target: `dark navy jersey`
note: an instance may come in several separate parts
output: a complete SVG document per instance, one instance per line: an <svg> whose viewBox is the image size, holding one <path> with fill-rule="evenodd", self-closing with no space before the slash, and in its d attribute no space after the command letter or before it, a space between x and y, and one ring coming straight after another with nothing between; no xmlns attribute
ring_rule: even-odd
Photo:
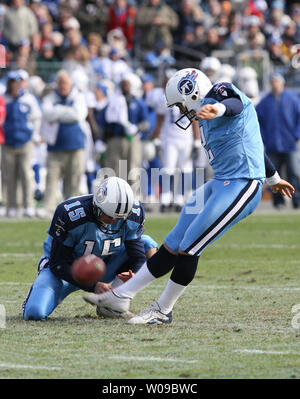
<svg viewBox="0 0 300 399"><path fill-rule="evenodd" d="M226 99L233 98L239 99L241 102L241 99L239 95L234 89L231 83L226 82L222 82L220 83L214 84L210 91L206 94L205 98L212 98L218 102L222 102Z"/></svg>
<svg viewBox="0 0 300 399"><path fill-rule="evenodd" d="M93 195L87 195L69 199L58 205L54 214L50 227L48 231L49 235L44 244L45 255L50 257L50 253L53 239L57 240L66 247L72 248L72 253L74 259L84 255L93 254L104 259L111 254L117 251L123 245L125 241L138 239L142 234L144 230L144 223L145 215L143 205L138 201L135 202L130 215L126 220L118 220L109 226L112 233L106 233L100 230L93 212Z"/></svg>

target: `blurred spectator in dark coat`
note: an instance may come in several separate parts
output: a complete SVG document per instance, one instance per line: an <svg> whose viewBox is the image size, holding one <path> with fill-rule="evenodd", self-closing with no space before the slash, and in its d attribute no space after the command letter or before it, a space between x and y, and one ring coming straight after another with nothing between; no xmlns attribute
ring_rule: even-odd
<svg viewBox="0 0 300 399"><path fill-rule="evenodd" d="M51 22L46 22L40 25L40 40L39 49L41 50L42 47L44 43L51 43L53 46L54 52L57 57L60 58L60 49L63 44L64 40L64 37L62 33L55 30L54 29L54 24Z"/></svg>
<svg viewBox="0 0 300 399"><path fill-rule="evenodd" d="M212 51L222 49L222 47L220 43L219 38L217 31L215 27L212 27L207 30L206 35L206 40L201 46L199 49L200 50L206 55L209 56L211 55Z"/></svg>
<svg viewBox="0 0 300 399"><path fill-rule="evenodd" d="M268 48L270 59L274 66L281 66L286 64L287 62L286 58L283 54L281 48L282 43L282 39L279 37L271 37L268 42L267 48Z"/></svg>
<svg viewBox="0 0 300 399"><path fill-rule="evenodd" d="M283 33L285 25L290 21L290 19L284 12L284 6L282 2L278 0L276 0L272 2L271 8L269 13L265 24L263 28L265 34L267 39L271 37L280 37Z"/></svg>
<svg viewBox="0 0 300 399"><path fill-rule="evenodd" d="M294 4L291 9L290 14L292 21L295 22L296 26L295 42L298 43L300 43L300 4Z"/></svg>
<svg viewBox="0 0 300 399"><path fill-rule="evenodd" d="M204 43L205 39L205 31L204 22L202 21L197 21L199 22L195 23L194 31L195 39L195 48L198 48L198 50L203 43Z"/></svg>
<svg viewBox="0 0 300 399"><path fill-rule="evenodd" d="M29 7L34 14L37 20L38 26L40 26L45 23L47 22L51 22L52 20L52 18L47 6L41 1L30 1Z"/></svg>
<svg viewBox="0 0 300 399"><path fill-rule="evenodd" d="M297 150L297 143L300 138L300 105L298 93L285 89L285 82L283 77L279 74L273 74L271 77L271 92L262 99L257 106L257 112L266 152L274 164L278 172L281 173L282 167L286 167L287 178L295 188L295 193L292 199L294 208L300 208L300 168ZM284 203L284 198L279 194L273 194L273 203L275 207L280 208Z"/></svg>
<svg viewBox="0 0 300 399"><path fill-rule="evenodd" d="M178 8L174 8L177 14L179 19L179 24L175 34L176 41L182 41L186 26L187 27L194 27L196 23L203 19L203 13L201 8L199 4L192 0L181 0L179 4Z"/></svg>
<svg viewBox="0 0 300 399"><path fill-rule="evenodd" d="M216 29L221 42L224 43L229 34L229 17L227 14L223 13L219 15L217 22L215 26Z"/></svg>
<svg viewBox="0 0 300 399"><path fill-rule="evenodd" d="M45 82L49 83L55 81L55 75L60 68L60 61L58 57L56 57L53 44L49 41L45 41L41 47L39 56L37 58L37 73Z"/></svg>
<svg viewBox="0 0 300 399"><path fill-rule="evenodd" d="M75 15L79 22L84 36L88 36L88 33L95 32L99 33L103 38L105 35L107 30L106 26L108 19L108 10L106 4L105 6L105 1L101 0L81 0L79 8Z"/></svg>
<svg viewBox="0 0 300 399"><path fill-rule="evenodd" d="M285 58L287 63L290 63L291 59L295 54L294 45L297 44L295 40L297 27L296 28L296 24L294 21L290 21L285 27L284 32L282 36L282 39L281 50Z"/></svg>
<svg viewBox="0 0 300 399"><path fill-rule="evenodd" d="M246 41L251 49L256 49L258 48L263 49L265 45L265 38L264 34L260 31L260 21L258 17L254 15L251 16L246 19L246 24L245 37Z"/></svg>

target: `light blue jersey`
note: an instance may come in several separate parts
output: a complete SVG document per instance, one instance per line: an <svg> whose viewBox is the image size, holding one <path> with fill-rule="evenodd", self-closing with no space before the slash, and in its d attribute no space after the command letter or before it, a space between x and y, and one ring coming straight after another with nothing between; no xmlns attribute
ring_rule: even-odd
<svg viewBox="0 0 300 399"><path fill-rule="evenodd" d="M264 150L257 115L254 106L248 97L243 94L240 90L230 83L218 83L208 92L201 105L218 103L228 98L235 97L240 99L243 105L243 109L241 113L232 117L225 116L217 117L211 120L203 120L199 121L202 143L207 153L210 164L214 172L214 178L226 180L243 178L250 179L256 179L262 181L265 177Z"/></svg>
<svg viewBox="0 0 300 399"><path fill-rule="evenodd" d="M264 149L256 112L250 100L243 93L230 83L220 83L213 86L200 105L223 103L226 107L225 115L209 120L203 120L199 121L202 143L208 155L209 160L214 172L214 178L197 189L189 199L182 211L176 225L166 237L164 241L168 248L175 252L183 251L193 256L198 256L210 245L238 222L252 213L256 208L261 198L262 186L265 176ZM236 106L236 99L238 99L239 106ZM235 105L240 111L235 110Z"/></svg>

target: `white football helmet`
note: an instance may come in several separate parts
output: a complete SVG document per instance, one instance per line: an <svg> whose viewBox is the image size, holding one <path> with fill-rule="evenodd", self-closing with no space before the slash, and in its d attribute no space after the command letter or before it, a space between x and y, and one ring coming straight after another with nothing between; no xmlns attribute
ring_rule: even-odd
<svg viewBox="0 0 300 399"><path fill-rule="evenodd" d="M123 179L114 176L104 179L96 189L93 198L93 206L94 214L97 220L99 228L107 233L116 233L117 231L108 230L108 224L104 223L101 217L104 214L115 220L118 219L123 219L125 222L127 218L131 213L134 202L134 194L129 184Z"/></svg>
<svg viewBox="0 0 300 399"><path fill-rule="evenodd" d="M168 107L178 106L182 114L182 116L174 123L179 127L186 130L196 118L196 114L200 107L205 95L209 92L212 87L212 83L206 75L198 69L186 68L175 73L168 81L165 89L165 93ZM180 123L184 117L189 119L189 123L183 125Z"/></svg>

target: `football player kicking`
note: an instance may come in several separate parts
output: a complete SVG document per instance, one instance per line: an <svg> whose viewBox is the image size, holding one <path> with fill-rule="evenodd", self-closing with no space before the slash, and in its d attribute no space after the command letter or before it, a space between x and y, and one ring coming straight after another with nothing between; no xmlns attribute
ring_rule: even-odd
<svg viewBox="0 0 300 399"><path fill-rule="evenodd" d="M212 85L208 77L198 70L189 68L178 71L168 82L165 90L168 107L178 106L182 115L175 123L182 128L189 126L194 119L198 120L201 133L201 139L214 173L214 178L196 190L185 205L175 226L165 238L164 242L156 254L143 265L135 276L118 288L103 294L85 294L84 299L89 303L120 311L128 311L133 297L148 284L172 270L171 276L161 296L144 311L130 319L127 323L136 324L151 324L172 323L172 310L177 300L195 276L199 257L203 250L224 234L230 228L254 211L261 198L262 187L265 177L272 190L292 198L294 187L280 178L273 165L265 155L256 112L250 100L236 87L229 83L220 83ZM203 206L198 209L202 200Z"/></svg>
<svg viewBox="0 0 300 399"><path fill-rule="evenodd" d="M121 284L133 276L136 271L146 262L146 254L149 258L157 249L158 245L151 237L143 235L145 215L143 205L138 201L134 201L134 196L131 188L127 182L117 177L110 177L102 181L94 195L89 195L71 198L58 205L54 214L44 245L44 255L40 260L38 266L38 276L31 287L23 305L23 320L45 320L65 297L79 289L99 293L107 291ZM71 272L71 266L75 259L92 253L104 260L106 264L106 272L101 280L90 285L81 285L74 281ZM129 313L123 312L116 312L104 309L100 305L97 309L97 314L112 317L127 317Z"/></svg>

